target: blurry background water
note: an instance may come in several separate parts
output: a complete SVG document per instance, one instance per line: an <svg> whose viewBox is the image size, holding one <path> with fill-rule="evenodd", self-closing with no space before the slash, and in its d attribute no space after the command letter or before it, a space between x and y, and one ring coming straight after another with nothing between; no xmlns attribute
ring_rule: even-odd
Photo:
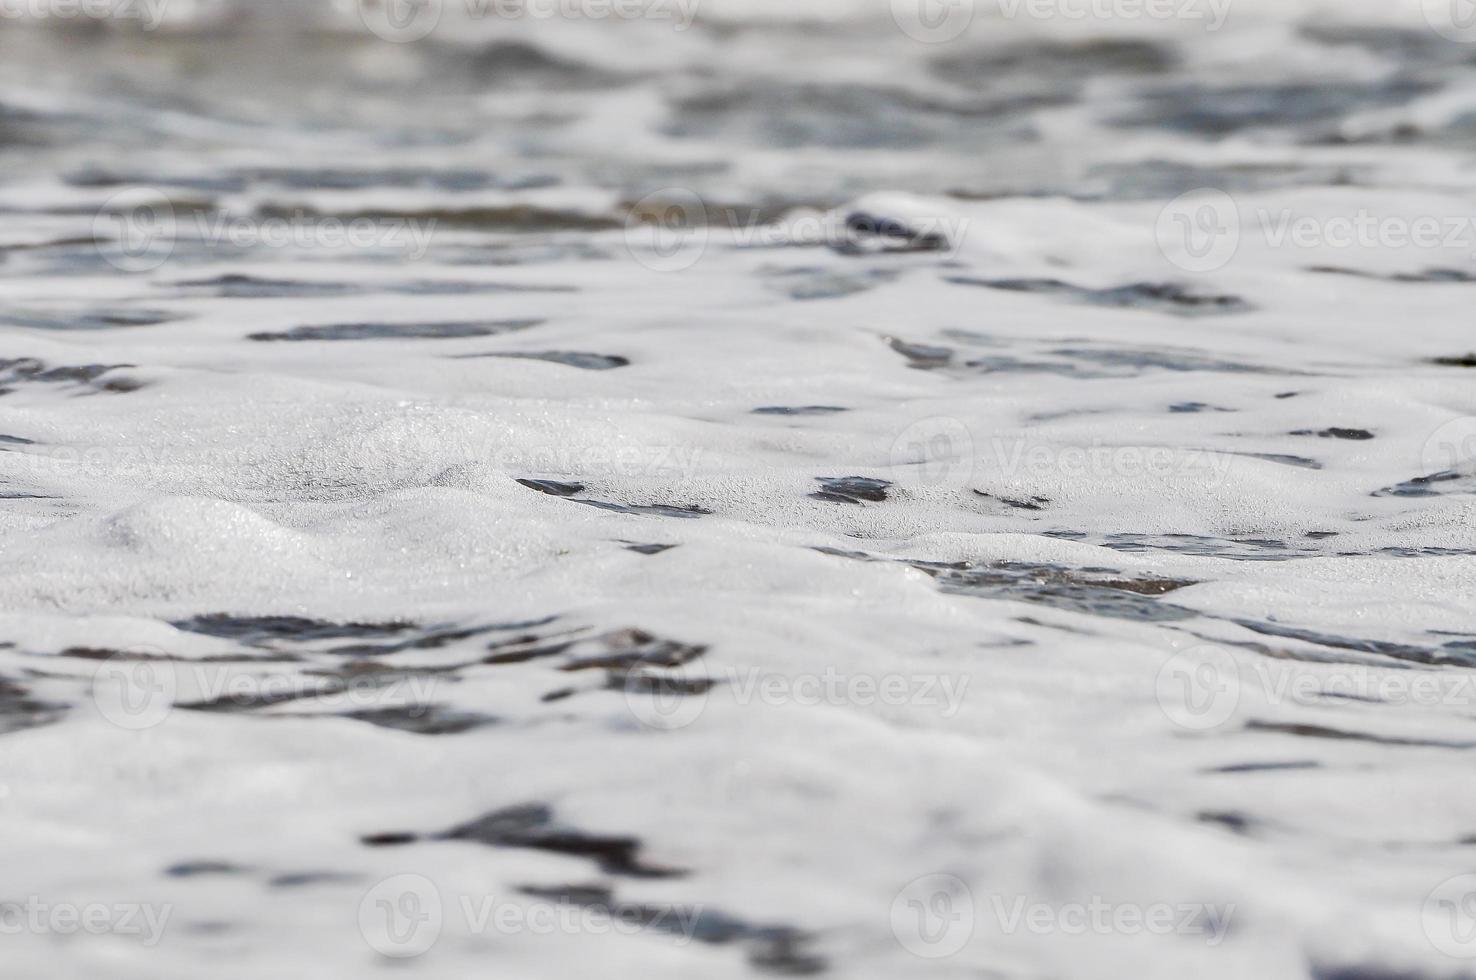
<svg viewBox="0 0 1476 980"><path fill-rule="evenodd" d="M608 18L599 0L546 4L117 0L65 18L66 0L0 0L0 768L5 901L172 910L163 941L7 929L2 974L58 977L622 976L1275 977L1382 980L1467 976L1473 843L1469 672L1476 663L1476 398L1470 387L1476 49L1458 3L1288 0L643 0ZM490 928L466 910L490 899L516 910L621 912L638 927ZM1177 915L1168 931L1062 929L1062 909L1088 903ZM834 673L904 683L904 702L797 696ZM1046 928L1020 928L1015 903L1046 909ZM1440 240L1412 248L1407 230L1423 219ZM1369 240L1327 240L1368 218ZM1434 701L1409 698L1411 678L1436 685Z"/></svg>

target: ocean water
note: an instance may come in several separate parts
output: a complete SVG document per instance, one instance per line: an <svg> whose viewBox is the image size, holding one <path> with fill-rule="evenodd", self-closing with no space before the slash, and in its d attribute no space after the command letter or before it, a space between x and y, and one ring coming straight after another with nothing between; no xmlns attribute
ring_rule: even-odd
<svg viewBox="0 0 1476 980"><path fill-rule="evenodd" d="M567 977L1438 978L1476 976L1476 611L1476 339L1469 321L1476 271L1476 43L1457 7L1415 2L719 2L527 7L448 2L398 11L340 3L139 3L70 18L43 4L5 6L0 32L0 782L4 977Z"/></svg>

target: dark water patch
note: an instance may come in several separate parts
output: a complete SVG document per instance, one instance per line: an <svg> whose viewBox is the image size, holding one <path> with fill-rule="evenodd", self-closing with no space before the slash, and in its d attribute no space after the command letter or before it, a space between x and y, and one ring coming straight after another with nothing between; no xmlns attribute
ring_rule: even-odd
<svg viewBox="0 0 1476 980"><path fill-rule="evenodd" d="M18 384L33 383L83 385L97 392L126 393L144 387L143 383L127 377L103 378L108 372L135 367L131 364L93 364L49 367L43 362L34 358L0 359L0 396L13 391Z"/></svg>
<svg viewBox="0 0 1476 980"><path fill-rule="evenodd" d="M1002 74L1019 83L1038 85L1047 82L1081 86L1091 77L1105 75L1159 75L1176 65L1178 60L1171 48L1140 40L1099 39L1077 43L1044 41L998 46L942 55L931 62L932 72L945 80L968 86L987 86L1000 84Z"/></svg>
<svg viewBox="0 0 1476 980"><path fill-rule="evenodd" d="M753 409L751 414L775 416L821 416L846 412L850 410L842 407L818 405L808 406L765 406Z"/></svg>
<svg viewBox="0 0 1476 980"><path fill-rule="evenodd" d="M858 476L838 477L816 477L821 486L821 490L811 493L810 498L833 503L844 503L860 505L864 502L881 502L888 499L887 491L892 485L889 481Z"/></svg>
<svg viewBox="0 0 1476 980"><path fill-rule="evenodd" d="M249 335L248 339L254 341L354 341L396 339L458 339L487 337L531 328L545 322L538 319L426 323L365 323L296 327L284 332L262 332Z"/></svg>
<svg viewBox="0 0 1476 980"><path fill-rule="evenodd" d="M532 479L516 479L517 483L523 486L548 495L564 498L570 497L583 492L586 488L584 484L579 483Z"/></svg>
<svg viewBox="0 0 1476 980"><path fill-rule="evenodd" d="M589 653L576 653L565 661L558 669L567 672L595 669L626 671L646 667L678 667L704 656L709 648L705 645L684 643L662 638L641 629L629 628L606 633L594 639L603 649ZM582 642L576 646L576 650L584 646Z"/></svg>
<svg viewBox="0 0 1476 980"><path fill-rule="evenodd" d="M1476 489L1476 482L1471 474L1465 474L1452 470L1448 470L1411 479L1373 492L1371 496L1378 497L1425 498L1441 496L1447 494L1471 492Z"/></svg>
<svg viewBox="0 0 1476 980"><path fill-rule="evenodd" d="M61 705L48 703L32 697L30 690L16 679L0 677L0 734L7 734L45 725L58 720L66 709Z"/></svg>
<svg viewBox="0 0 1476 980"><path fill-rule="evenodd" d="M215 714L228 714L249 713L282 704L311 699L324 695L340 693L347 688L345 684L324 686L309 686L296 690L269 690L265 689L237 690L198 701L174 703L173 707L183 710ZM253 684L253 689L261 686Z"/></svg>
<svg viewBox="0 0 1476 980"><path fill-rule="evenodd" d="M944 281L956 285L985 287L998 290L1056 296L1091 305L1113 308L1139 309L1184 316L1216 315L1245 312L1253 308L1249 303L1235 296L1194 293L1182 286L1171 283L1137 283L1116 287L1098 289L1079 286L1055 279L985 279L957 276L945 276Z"/></svg>
<svg viewBox="0 0 1476 980"><path fill-rule="evenodd" d="M1323 540L1339 536L1339 533L1334 531L1309 531L1304 534L1305 538L1313 540Z"/></svg>
<svg viewBox="0 0 1476 980"><path fill-rule="evenodd" d="M526 42L506 40L489 43L474 49L439 54L453 67L468 72L475 84L502 90L513 88L608 88L634 79L628 75L587 62L571 60Z"/></svg>
<svg viewBox="0 0 1476 980"><path fill-rule="evenodd" d="M1209 412L1226 413L1238 410L1215 406L1200 402L1185 402L1171 405L1168 410L1174 414L1195 414Z"/></svg>
<svg viewBox="0 0 1476 980"><path fill-rule="evenodd" d="M1253 720L1245 725L1244 731L1284 734L1308 738L1364 742L1395 747L1414 747L1465 750L1476 748L1476 741L1451 741L1447 740L1385 736L1362 732L1356 732L1309 724L1276 722Z"/></svg>
<svg viewBox="0 0 1476 980"><path fill-rule="evenodd" d="M1233 622L1242 627L1261 634L1311 643L1319 646L1372 654L1425 664L1476 667L1476 655L1466 655L1457 650L1445 655L1431 648L1398 643L1336 636L1265 621L1234 619Z"/></svg>
<svg viewBox="0 0 1476 980"><path fill-rule="evenodd" d="M1460 355L1444 356L1432 359L1432 363L1439 366L1463 368L1476 368L1476 353L1469 353Z"/></svg>
<svg viewBox="0 0 1476 980"><path fill-rule="evenodd" d="M696 91L689 91L672 101L670 119L661 129L662 134L679 139L722 142L728 140L777 149L816 147L865 150L887 149L912 150L952 140L952 146L987 144L1029 137L1033 132L1023 114L1029 109L1064 104L1073 97L1069 91L990 92L934 97L898 87L850 84L794 83L773 79L747 79L737 83L715 81Z"/></svg>
<svg viewBox="0 0 1476 980"><path fill-rule="evenodd" d="M0 434L0 447L11 445L35 445L34 441L21 437Z"/></svg>
<svg viewBox="0 0 1476 980"><path fill-rule="evenodd" d="M678 547L678 545L653 543L644 544L636 543L629 543L624 546L626 550L647 556L652 556L657 555Z"/></svg>
<svg viewBox="0 0 1476 980"><path fill-rule="evenodd" d="M56 656L94 661L113 660L128 662L170 662L194 664L292 663L299 662L301 658L292 654L276 652L269 653L251 652L188 657L165 653L154 653L137 650L117 650L109 648L85 647L69 647L60 651Z"/></svg>
<svg viewBox="0 0 1476 980"><path fill-rule="evenodd" d="M584 370L603 371L628 366L631 361L623 356L573 351L543 351L541 352L502 352L456 355L456 359L498 358L535 360L559 364Z"/></svg>
<svg viewBox="0 0 1476 980"><path fill-rule="evenodd" d="M529 803L496 810L469 822L438 833L391 832L366 836L360 840L368 846L395 846L420 840L473 842L495 847L527 849L590 859L605 873L627 877L664 878L684 876L686 871L646 864L641 857L642 842L633 836L595 834L572 828L557 821L552 808L545 804Z"/></svg>
<svg viewBox="0 0 1476 980"><path fill-rule="evenodd" d="M212 876L227 876L247 873L250 869L234 863L221 860L200 859L180 862L165 868L164 875L174 878L190 878Z"/></svg>
<svg viewBox="0 0 1476 980"><path fill-rule="evenodd" d="M1394 283L1417 284L1447 284L1476 282L1476 272L1457 269L1441 268L1430 268L1419 272L1409 273L1384 274L1344 267L1330 266L1313 266L1306 270L1315 274L1336 275Z"/></svg>
<svg viewBox="0 0 1476 980"><path fill-rule="evenodd" d="M1432 31L1406 29L1385 25L1376 27L1347 23L1307 23L1299 26L1298 32L1301 37L1319 44L1336 47L1358 47L1389 58L1400 64L1440 62L1467 62L1471 60L1469 52L1452 45Z"/></svg>
<svg viewBox="0 0 1476 980"><path fill-rule="evenodd" d="M415 624L402 621L379 623L343 623L292 616L238 616L227 614L210 614L173 622L174 627L181 630L236 641L255 646L281 641L302 643L323 640L346 639L374 639L397 635L417 628Z"/></svg>
<svg viewBox="0 0 1476 980"><path fill-rule="evenodd" d="M896 338L888 337L887 341L893 350L907 358L910 367L926 370L945 367L951 364L956 352L951 348L913 343Z"/></svg>
<svg viewBox="0 0 1476 980"><path fill-rule="evenodd" d="M1256 762L1232 764L1200 770L1207 774L1242 774L1285 771L1302 771L1322 768L1321 763L1310 760L1295 760L1291 761Z"/></svg>
<svg viewBox="0 0 1476 980"><path fill-rule="evenodd" d="M785 976L819 975L829 967L825 960L806 948L815 941L811 934L789 926L752 923L716 910L705 904L685 906L632 903L617 900L612 889L599 885L525 886L518 889L522 894L554 903L577 906L607 918L714 946L737 944L745 949L751 966L760 971Z"/></svg>
<svg viewBox="0 0 1476 980"><path fill-rule="evenodd" d="M240 299L273 298L320 298L358 295L365 291L365 287L337 282L273 279L241 274L226 274L210 278L175 282L172 287L221 298Z"/></svg>
<svg viewBox="0 0 1476 980"><path fill-rule="evenodd" d="M423 735L453 735L496 724L500 720L493 716L474 712L456 710L440 704L410 704L363 709L337 715L315 716L320 717L341 717L365 722L383 728Z"/></svg>
<svg viewBox="0 0 1476 980"><path fill-rule="evenodd" d="M58 331L94 331L158 325L183 319L182 315L159 310L138 309L132 310L102 310L72 314L50 314L18 312L0 315L0 323L29 328Z"/></svg>
<svg viewBox="0 0 1476 980"><path fill-rule="evenodd" d="M576 291L574 287L553 285L541 286L459 280L413 280L399 281L369 280L359 283L305 280L273 279L241 274L227 274L207 279L180 281L169 285L193 293L233 299L310 298L335 298L360 295L385 294L420 296L463 295L507 293L568 293Z"/></svg>
<svg viewBox="0 0 1476 980"><path fill-rule="evenodd" d="M1176 580L1108 578L1058 566L997 562L979 566L943 566L913 562L913 566L933 576L942 591L953 594L1036 603L1063 611L1141 622L1174 622L1200 617L1200 612L1158 600L1156 597L1194 583Z"/></svg>
<svg viewBox="0 0 1476 980"><path fill-rule="evenodd" d="M1034 496L1027 499L1023 498L1014 498L986 493L977 489L972 491L976 495L985 499L995 500L1013 509L1039 512L1043 510L1052 502L1047 498Z"/></svg>
<svg viewBox="0 0 1476 980"><path fill-rule="evenodd" d="M605 687L609 690L620 691L628 695L637 694L661 698L661 704L671 704L671 699L704 695L718 685L718 681L706 676L671 675L659 673L649 668L607 671Z"/></svg>
<svg viewBox="0 0 1476 980"><path fill-rule="evenodd" d="M831 248L840 254L851 256L888 253L944 252L953 246L947 235L936 229L917 227L903 219L859 211L845 215L845 240L831 243Z"/></svg>
<svg viewBox="0 0 1476 980"><path fill-rule="evenodd" d="M1310 980L1455 980L1458 975L1443 972L1435 974L1417 970L1408 970L1384 964L1331 964L1320 962L1313 962L1310 966Z"/></svg>
<svg viewBox="0 0 1476 980"><path fill-rule="evenodd" d="M1323 470L1323 464L1318 461L1305 457L1288 454L1265 453L1230 452L1227 455L1256 459L1288 466L1313 470Z"/></svg>
<svg viewBox="0 0 1476 980"><path fill-rule="evenodd" d="M312 219L336 218L346 223L365 219L383 224L415 221L421 227L444 227L492 232L526 233L543 232L592 232L623 229L624 220L616 216L546 208L526 204L510 205L501 206L430 207L417 209L363 209L344 211L331 211L308 208L263 207L258 211L263 218Z"/></svg>
<svg viewBox="0 0 1476 980"><path fill-rule="evenodd" d="M357 657L375 657L415 650L439 649L466 641L488 633L508 629L519 629L552 621L551 618L534 623L524 624L497 624L466 627L447 627L424 630L417 635L390 643L362 643L332 647L325 652L337 655Z"/></svg>
<svg viewBox="0 0 1476 980"><path fill-rule="evenodd" d="M1284 561L1296 558L1320 556L1321 552L1294 547L1279 539L1237 538L1233 539L1181 533L1157 535L1132 533L1092 534L1086 532L1065 530L1042 531L1045 536L1066 540L1094 543L1109 549L1131 553L1144 553L1156 551L1250 561Z"/></svg>
<svg viewBox="0 0 1476 980"><path fill-rule="evenodd" d="M817 546L819 553L855 560L904 563L931 576L942 591L953 594L1037 603L1065 611L1145 622L1173 622L1202 616L1201 612L1160 601L1156 598L1198 583L1189 580L1154 577L1131 577L1109 568L1071 568L1057 565L1004 561L975 564L970 562L943 563L909 559L898 559Z"/></svg>
<svg viewBox="0 0 1476 980"><path fill-rule="evenodd" d="M174 175L155 172L151 173L118 171L91 165L66 174L60 178L68 186L84 188L135 188L144 192L155 192L167 189L197 192L208 194L223 194L238 193L246 189L245 180L229 175Z"/></svg>
<svg viewBox="0 0 1476 980"><path fill-rule="evenodd" d="M1340 121L1352 113L1378 108L1401 106L1437 88L1434 84L1398 77L1390 80L1369 83L1323 80L1316 84L1243 85L1214 88L1193 84L1166 87L1136 96L1137 107L1117 115L1111 123L1122 127L1159 128L1207 138L1223 137L1254 129L1294 129L1309 142L1336 137Z"/></svg>
<svg viewBox="0 0 1476 980"><path fill-rule="evenodd" d="M886 341L916 369L945 371L960 376L1003 373L1046 374L1081 380L1133 378L1157 370L1187 373L1204 372L1245 374L1286 374L1295 372L1217 358L1194 351L1168 348L1096 347L1067 347L1042 350L1027 358L1011 354L990 354L971 357L954 348L916 343L889 336ZM949 334L962 340L967 336L962 332L954 331ZM992 341L982 346L996 346Z"/></svg>
<svg viewBox="0 0 1476 980"><path fill-rule="evenodd" d="M807 301L839 298L858 294L895 280L898 276L893 270L869 270L857 273L850 273L821 268L791 268L772 271L765 276L767 283L792 299L798 301Z"/></svg>
<svg viewBox="0 0 1476 980"><path fill-rule="evenodd" d="M267 881L268 886L275 889L284 889L306 887L316 885L345 885L360 881L362 876L352 873L325 871L307 871L303 872L292 872L275 875Z"/></svg>
<svg viewBox="0 0 1476 980"><path fill-rule="evenodd" d="M383 188L432 190L448 192L462 192L492 189L531 189L550 186L558 182L552 177L502 178L485 171L469 169L442 169L412 166L397 166L359 169L337 168L262 167L235 169L232 178L243 183L264 184L294 190L320 190L339 191Z"/></svg>
<svg viewBox="0 0 1476 980"><path fill-rule="evenodd" d="M1201 811L1194 816L1198 822L1215 825L1240 835L1249 835L1251 831L1258 821L1242 811Z"/></svg>
<svg viewBox="0 0 1476 980"><path fill-rule="evenodd" d="M571 498L575 502L611 512L641 516L655 516L682 519L695 519L711 515L713 511L705 507L693 505L643 504L628 504L582 498Z"/></svg>
<svg viewBox="0 0 1476 980"><path fill-rule="evenodd" d="M1320 438L1327 438L1351 441L1367 441L1375 438L1374 434L1368 430L1338 427L1333 427L1315 431L1307 429L1297 430L1289 433L1294 436L1316 436Z"/></svg>

